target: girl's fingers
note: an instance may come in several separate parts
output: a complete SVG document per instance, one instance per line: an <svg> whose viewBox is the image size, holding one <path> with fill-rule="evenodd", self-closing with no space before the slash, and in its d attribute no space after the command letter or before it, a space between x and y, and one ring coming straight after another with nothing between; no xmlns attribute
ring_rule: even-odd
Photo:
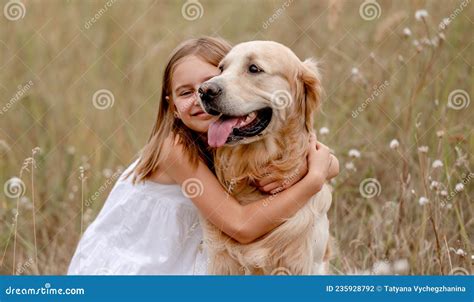
<svg viewBox="0 0 474 302"><path fill-rule="evenodd" d="M269 192L280 187L281 187L281 183L279 182L273 182L267 185L262 187L262 191L267 192Z"/></svg>
<svg viewBox="0 0 474 302"><path fill-rule="evenodd" d="M258 186L263 187L275 181L272 177L265 177L261 179L257 182Z"/></svg>

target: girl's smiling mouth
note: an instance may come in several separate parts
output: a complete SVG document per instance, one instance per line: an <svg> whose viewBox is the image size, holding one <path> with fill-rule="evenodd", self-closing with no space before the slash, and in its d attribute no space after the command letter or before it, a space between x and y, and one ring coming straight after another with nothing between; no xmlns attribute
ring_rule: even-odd
<svg viewBox="0 0 474 302"><path fill-rule="evenodd" d="M189 115L192 117L206 119L212 118L213 116L208 114L204 111L201 109L198 110L191 114Z"/></svg>

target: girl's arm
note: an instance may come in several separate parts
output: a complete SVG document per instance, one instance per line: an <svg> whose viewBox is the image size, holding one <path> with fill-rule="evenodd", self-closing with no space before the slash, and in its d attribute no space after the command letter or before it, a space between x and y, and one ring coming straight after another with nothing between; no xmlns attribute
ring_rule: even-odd
<svg viewBox="0 0 474 302"><path fill-rule="evenodd" d="M330 161L329 149L323 145L316 142L316 137L312 136L310 145L311 149L308 156L309 171L303 179L285 191L267 198L242 206L236 199L226 192L215 176L201 160L196 169L192 168L186 158L186 154L181 145L173 144L169 150L165 165L161 167L165 173L180 185L188 179L193 178L203 186L202 194L191 199L203 216L229 236L243 244L251 242L265 234L285 221L283 220L291 217L315 194L320 191L329 171Z"/></svg>
<svg viewBox="0 0 474 302"><path fill-rule="evenodd" d="M270 176L267 176L257 181L255 184L259 189L261 191L268 194L272 194L280 192L289 188L294 184L300 180L307 174L308 170L308 166L306 160L300 164L295 174L297 176L295 177L283 180L274 178L270 175L272 171L270 167L269 172ZM332 154L329 156L331 157L329 171L327 177L327 181L333 178L339 174L339 163L336 157Z"/></svg>

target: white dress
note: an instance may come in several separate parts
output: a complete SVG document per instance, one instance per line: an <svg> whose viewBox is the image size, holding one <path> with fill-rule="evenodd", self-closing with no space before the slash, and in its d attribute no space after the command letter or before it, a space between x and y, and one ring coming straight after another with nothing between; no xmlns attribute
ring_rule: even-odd
<svg viewBox="0 0 474 302"><path fill-rule="evenodd" d="M202 275L207 273L207 254L202 242L202 231L199 221L198 210L189 198L184 196L179 185L169 185L148 181L135 185L131 183L132 175L124 180L124 176L136 165L138 159L126 169L113 188L97 218L85 231L79 243L68 269L68 275L182 275Z"/></svg>

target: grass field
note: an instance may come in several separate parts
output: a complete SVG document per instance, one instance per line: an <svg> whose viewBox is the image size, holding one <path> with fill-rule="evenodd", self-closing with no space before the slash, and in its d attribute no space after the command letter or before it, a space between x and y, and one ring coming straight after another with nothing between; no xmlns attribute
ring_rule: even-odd
<svg viewBox="0 0 474 302"><path fill-rule="evenodd" d="M330 211L331 231L338 244L338 252L331 263L332 274L473 274L474 224L472 154L474 147L473 126L474 47L473 42L474 9L471 1L309 1L122 1L2 1L3 14L0 18L0 182L3 187L0 197L0 274L64 274L81 234L97 214L120 171L128 165L146 141L154 121L160 92L161 75L169 53L183 39L205 35L219 35L235 44L247 40L274 40L291 47L300 58L314 57L320 60L325 94L315 124L320 140L334 149L341 164L341 173L334 181L333 205ZM439 25L447 17L448 26Z"/></svg>

